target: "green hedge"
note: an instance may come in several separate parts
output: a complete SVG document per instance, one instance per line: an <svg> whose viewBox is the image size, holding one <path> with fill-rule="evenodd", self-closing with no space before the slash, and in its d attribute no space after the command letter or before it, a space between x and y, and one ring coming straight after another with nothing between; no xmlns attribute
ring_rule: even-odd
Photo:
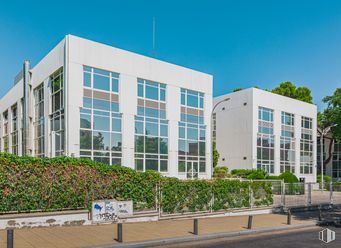
<svg viewBox="0 0 341 248"><path fill-rule="evenodd" d="M46 158L18 157L10 154L0 153L0 212L8 212L15 211L19 212L36 211L48 211L60 209L90 209L92 200L105 199L133 200L135 210L155 209L158 203L164 212L169 213L204 211L210 210L211 206L213 210L217 210L246 207L250 207L250 189L253 189L254 205L270 205L272 201L271 182L241 182L237 180L225 180L221 179L211 180L183 180L161 177L159 173L153 171L143 172L138 172L127 167L111 166L83 159L62 157L50 159Z"/></svg>
<svg viewBox="0 0 341 248"><path fill-rule="evenodd" d="M110 166L88 160L61 157L52 159L43 158L21 157L2 153L0 156L0 212L15 211L46 210L64 209L91 208L91 202L96 199L130 199L134 201L134 208L138 210L145 209L155 208L156 204L157 186L160 179L160 174L151 171L143 173L137 172L129 168L116 166Z"/></svg>

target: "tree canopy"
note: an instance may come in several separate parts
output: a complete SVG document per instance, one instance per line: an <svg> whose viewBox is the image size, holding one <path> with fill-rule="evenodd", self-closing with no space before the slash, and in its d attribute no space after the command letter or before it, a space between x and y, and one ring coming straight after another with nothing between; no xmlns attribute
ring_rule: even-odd
<svg viewBox="0 0 341 248"><path fill-rule="evenodd" d="M312 100L311 91L309 88L305 87L296 87L293 83L289 82L283 82L277 87L271 90L273 91L270 92L285 96L295 99L303 101L308 103L312 103Z"/></svg>
<svg viewBox="0 0 341 248"><path fill-rule="evenodd" d="M334 94L330 96L326 96L323 100L324 103L327 103L327 107L324 111L323 113L319 114L319 123L321 127L324 127L332 125L338 125L331 129L332 135L333 133L334 138L341 142L341 88L337 88L334 93Z"/></svg>

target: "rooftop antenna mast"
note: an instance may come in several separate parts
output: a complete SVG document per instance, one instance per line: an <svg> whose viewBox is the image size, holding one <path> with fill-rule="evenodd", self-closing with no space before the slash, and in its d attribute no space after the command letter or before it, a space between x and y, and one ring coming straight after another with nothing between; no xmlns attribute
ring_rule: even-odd
<svg viewBox="0 0 341 248"><path fill-rule="evenodd" d="M152 55L155 59L156 56L155 43L155 30L156 22L155 17L153 17L153 21L152 32Z"/></svg>

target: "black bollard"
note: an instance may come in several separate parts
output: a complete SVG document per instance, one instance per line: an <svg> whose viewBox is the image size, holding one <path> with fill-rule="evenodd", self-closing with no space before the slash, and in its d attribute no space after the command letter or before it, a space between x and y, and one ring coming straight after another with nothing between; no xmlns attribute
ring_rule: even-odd
<svg viewBox="0 0 341 248"><path fill-rule="evenodd" d="M248 225L247 229L252 229L252 225L253 217L251 214L248 218Z"/></svg>
<svg viewBox="0 0 341 248"><path fill-rule="evenodd" d="M7 248L13 248L14 234L14 230L12 229L8 229L7 232Z"/></svg>
<svg viewBox="0 0 341 248"><path fill-rule="evenodd" d="M193 226L193 233L194 235L198 235L198 230L199 232L198 227L198 219L194 219Z"/></svg>
<svg viewBox="0 0 341 248"><path fill-rule="evenodd" d="M291 225L291 211L289 208L287 215L287 224L290 225Z"/></svg>
<svg viewBox="0 0 341 248"><path fill-rule="evenodd" d="M319 212L318 220L321 221L322 221L322 211L320 207Z"/></svg>
<svg viewBox="0 0 341 248"><path fill-rule="evenodd" d="M117 228L117 241L121 243L122 241L123 243L123 227L122 223L118 223Z"/></svg>

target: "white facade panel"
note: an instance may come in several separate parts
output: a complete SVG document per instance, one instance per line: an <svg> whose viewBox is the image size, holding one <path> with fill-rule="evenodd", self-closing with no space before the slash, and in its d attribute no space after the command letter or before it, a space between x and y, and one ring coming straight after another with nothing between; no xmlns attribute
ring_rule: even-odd
<svg viewBox="0 0 341 248"><path fill-rule="evenodd" d="M215 111L217 120L216 129L217 135L216 142L218 151L220 154L219 165L227 166L230 170L235 169L257 169L257 156L258 116L258 111L260 107L271 109L273 114L274 156L274 171L269 174L278 175L281 173L280 167L281 161L281 142L282 124L281 117L283 111L294 115L294 127L293 125L295 146L294 150L295 156L295 167L294 171L297 177L305 180L308 182L316 182L316 131L317 109L315 105L296 100L254 88L251 88L217 97L213 100L215 105L224 98L230 98L230 100L219 105ZM312 173L302 173L301 160L304 159L300 152L301 132L302 134L301 121L302 117L312 118L312 126L311 130L313 147L312 149L313 157ZM220 110L225 107L224 111ZM247 105L243 106L244 102Z"/></svg>

